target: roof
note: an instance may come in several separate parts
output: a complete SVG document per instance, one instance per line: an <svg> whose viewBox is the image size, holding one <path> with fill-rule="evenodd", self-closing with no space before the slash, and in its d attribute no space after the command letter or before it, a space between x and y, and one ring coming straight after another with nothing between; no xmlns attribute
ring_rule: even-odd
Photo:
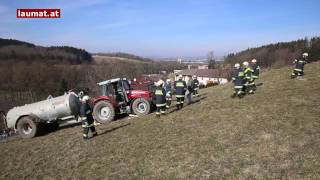
<svg viewBox="0 0 320 180"><path fill-rule="evenodd" d="M182 71L177 73L176 75L180 75L180 74L184 76L191 76L195 75L199 77L205 77L214 78L221 77L226 78L227 76L227 74L223 71L219 71L221 72L220 74L218 69L185 69L187 70L182 70Z"/></svg>
<svg viewBox="0 0 320 180"><path fill-rule="evenodd" d="M99 86L112 83L116 82L121 80L122 79L120 78L114 78L116 79L112 79L104 81L98 83ZM125 78L121 78L124 80L127 80Z"/></svg>

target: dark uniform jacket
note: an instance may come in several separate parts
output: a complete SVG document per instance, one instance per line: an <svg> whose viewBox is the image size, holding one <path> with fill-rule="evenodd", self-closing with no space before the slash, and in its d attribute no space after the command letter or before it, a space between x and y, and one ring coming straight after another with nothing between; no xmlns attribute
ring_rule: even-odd
<svg viewBox="0 0 320 180"><path fill-rule="evenodd" d="M83 120L87 120L88 121L93 120L92 111L92 110L88 103L81 103L80 110L80 116Z"/></svg>
<svg viewBox="0 0 320 180"><path fill-rule="evenodd" d="M199 81L197 79L193 79L191 83L191 87L196 90L199 89Z"/></svg>
<svg viewBox="0 0 320 180"><path fill-rule="evenodd" d="M302 60L296 60L292 63L296 64L295 69L295 70L299 71L303 71L304 70L304 66L307 62L307 59L305 58L300 59Z"/></svg>
<svg viewBox="0 0 320 180"><path fill-rule="evenodd" d="M253 64L252 67L253 73L252 74L252 78L257 79L259 76L260 71L260 67L256 64Z"/></svg>
<svg viewBox="0 0 320 180"><path fill-rule="evenodd" d="M165 104L166 102L166 93L164 89L165 88L160 87L156 87L155 94L155 103L158 105L167 105Z"/></svg>
<svg viewBox="0 0 320 180"><path fill-rule="evenodd" d="M178 81L175 81L174 87L176 91L176 95L183 95L183 96L185 95L187 86L185 81L181 80L176 80Z"/></svg>
<svg viewBox="0 0 320 180"><path fill-rule="evenodd" d="M234 69L232 79L235 87L242 88L244 81L244 73L242 68L238 68L240 69Z"/></svg>

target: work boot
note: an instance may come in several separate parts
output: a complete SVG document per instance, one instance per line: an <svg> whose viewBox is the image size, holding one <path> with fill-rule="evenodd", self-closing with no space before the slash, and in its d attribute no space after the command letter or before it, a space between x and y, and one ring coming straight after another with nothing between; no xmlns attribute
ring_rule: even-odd
<svg viewBox="0 0 320 180"><path fill-rule="evenodd" d="M83 136L83 140L89 140L89 137L87 136Z"/></svg>
<svg viewBox="0 0 320 180"><path fill-rule="evenodd" d="M92 135L92 137L94 137L98 135L98 133L97 132L93 132Z"/></svg>

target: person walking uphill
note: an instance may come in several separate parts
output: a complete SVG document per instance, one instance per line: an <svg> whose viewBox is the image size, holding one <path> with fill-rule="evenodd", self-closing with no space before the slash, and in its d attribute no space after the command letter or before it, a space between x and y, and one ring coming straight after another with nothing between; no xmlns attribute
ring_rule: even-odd
<svg viewBox="0 0 320 180"><path fill-rule="evenodd" d="M244 73L239 63L236 63L234 66L235 69L234 69L232 77L232 80L234 84L234 92L232 96L233 98L237 96L241 98L244 93L243 94L242 88L243 90L244 77Z"/></svg>
<svg viewBox="0 0 320 180"><path fill-rule="evenodd" d="M82 122L83 134L83 139L87 140L88 138L89 140L89 131L91 131L92 135L92 137L96 136L97 134L96 130L94 126L94 120L92 114L92 110L88 102L89 98L90 100L89 96L85 95L86 96L83 96L81 100L80 113L80 118Z"/></svg>
<svg viewBox="0 0 320 180"><path fill-rule="evenodd" d="M174 86L176 93L177 104L177 108L178 110L182 108L183 108L185 95L187 86L186 87L186 82L182 80L182 75L179 75L177 82L176 80Z"/></svg>
<svg viewBox="0 0 320 180"><path fill-rule="evenodd" d="M261 66L257 65L257 61L256 59L252 59L251 64L252 62L251 66L253 71L252 76L253 81L253 85L252 87L253 91L256 91L255 79L256 81L259 77L260 71L260 67Z"/></svg>
<svg viewBox="0 0 320 180"><path fill-rule="evenodd" d="M164 81L160 80L159 81L155 83L156 87L155 94L156 112L156 117L160 117L161 113L163 115L165 115L166 111L166 94L165 90L162 86Z"/></svg>
<svg viewBox="0 0 320 180"><path fill-rule="evenodd" d="M249 64L246 60L244 63L243 61L244 72L244 76L245 82L244 87L245 93L253 94L254 93L253 88L255 84L253 79L252 76L253 71L249 66Z"/></svg>
<svg viewBox="0 0 320 180"><path fill-rule="evenodd" d="M298 76L303 76L304 74L304 65L308 63L307 56L308 58L308 53L303 53L302 58L299 60L295 59L293 63L295 64L295 68L291 75L291 78L294 78Z"/></svg>
<svg viewBox="0 0 320 180"><path fill-rule="evenodd" d="M169 109L171 105L172 99L172 89L171 80L169 79L168 78L163 86L165 90L166 94L166 108Z"/></svg>

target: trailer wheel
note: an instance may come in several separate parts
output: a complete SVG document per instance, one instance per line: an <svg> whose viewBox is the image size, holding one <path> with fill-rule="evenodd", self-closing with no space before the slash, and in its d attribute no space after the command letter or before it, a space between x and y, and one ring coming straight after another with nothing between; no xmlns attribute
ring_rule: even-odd
<svg viewBox="0 0 320 180"><path fill-rule="evenodd" d="M19 133L22 138L31 138L35 137L39 129L38 124L33 121L32 117L28 116L24 116L26 117L22 117L18 122L17 127Z"/></svg>
<svg viewBox="0 0 320 180"><path fill-rule="evenodd" d="M102 123L107 123L113 120L115 115L115 111L113 105L110 103L106 101L101 101L96 104L95 105L93 109L93 113L94 119L98 122L104 124Z"/></svg>
<svg viewBox="0 0 320 180"><path fill-rule="evenodd" d="M137 98L139 99L135 99L132 104L132 109L134 113L134 114L139 115L145 115L149 114L150 110L150 105L149 101L145 100L147 99L141 98Z"/></svg>

